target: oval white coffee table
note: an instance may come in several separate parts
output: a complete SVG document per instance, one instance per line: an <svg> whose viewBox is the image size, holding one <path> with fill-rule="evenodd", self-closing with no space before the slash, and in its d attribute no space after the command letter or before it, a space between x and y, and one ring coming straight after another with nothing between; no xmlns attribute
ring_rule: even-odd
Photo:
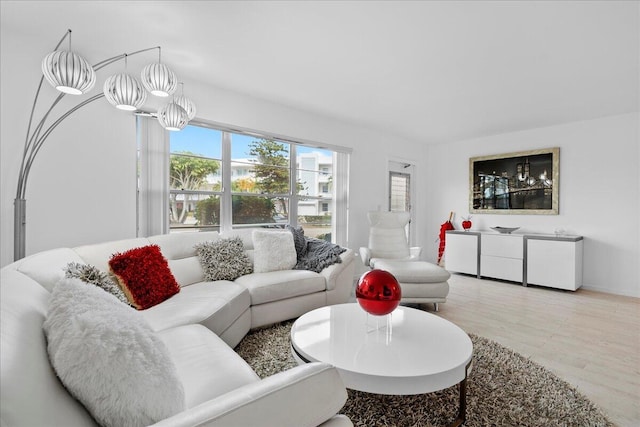
<svg viewBox="0 0 640 427"><path fill-rule="evenodd" d="M383 316L369 316L358 304L342 304L320 308L307 313L296 320L291 329L291 345L294 358L299 364L316 361L326 362L336 367L347 388L371 393L393 395L409 395L433 392L459 384L460 404L457 418L451 425L457 426L464 422L466 409L466 379L470 368L473 350L472 342L467 334L456 325L435 315L416 309L400 306L390 316L390 322Z"/></svg>

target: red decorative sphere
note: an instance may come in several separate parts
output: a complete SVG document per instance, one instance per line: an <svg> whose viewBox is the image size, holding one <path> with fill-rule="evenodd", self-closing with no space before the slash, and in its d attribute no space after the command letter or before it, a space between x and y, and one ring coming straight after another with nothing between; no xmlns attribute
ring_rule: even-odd
<svg viewBox="0 0 640 427"><path fill-rule="evenodd" d="M385 315L390 313L399 305L401 298L401 288L395 277L390 273L384 270L374 269L363 274L359 280L356 289L356 298L361 307L367 312L373 315Z"/></svg>

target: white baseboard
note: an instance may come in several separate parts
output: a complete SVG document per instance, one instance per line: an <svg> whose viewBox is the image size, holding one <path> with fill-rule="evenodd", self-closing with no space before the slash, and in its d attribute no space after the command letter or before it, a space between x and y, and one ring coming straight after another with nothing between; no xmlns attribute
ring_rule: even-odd
<svg viewBox="0 0 640 427"><path fill-rule="evenodd" d="M633 289L615 289L607 288L600 286L587 284L583 284L581 288L582 289L599 292L616 295L631 297L640 298L640 287Z"/></svg>

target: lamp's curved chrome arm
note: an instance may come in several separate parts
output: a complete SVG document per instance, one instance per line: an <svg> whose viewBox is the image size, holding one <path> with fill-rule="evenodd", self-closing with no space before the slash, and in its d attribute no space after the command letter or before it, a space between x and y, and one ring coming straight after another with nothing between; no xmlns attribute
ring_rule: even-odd
<svg viewBox="0 0 640 427"><path fill-rule="evenodd" d="M25 168L30 158L31 160L35 156L34 151L34 143L38 138L40 132L46 120L53 109L64 96L66 94L61 93L55 99L50 107L39 122L30 137L27 135L26 141L19 174L19 178L17 192L17 197L19 198L23 197L26 190L25 182L28 172ZM31 118L30 120L29 126L31 126Z"/></svg>
<svg viewBox="0 0 640 427"><path fill-rule="evenodd" d="M98 99L104 97L103 93L97 94L79 103L65 112L45 129L45 124L53 110L66 94L60 93L53 101L42 117L33 129L35 111L43 84L44 76L42 76L37 87L29 118L16 190L16 198L14 202L14 260L19 260L25 256L26 225L26 186L29 174L35 158L50 134L59 124L77 110ZM126 53L108 58L93 65L93 70L97 71L113 63L130 56L156 49L161 50L160 46L155 46L130 53ZM65 39L71 35L70 28L55 46L54 51L58 49Z"/></svg>
<svg viewBox="0 0 640 427"><path fill-rule="evenodd" d="M38 99L45 77L41 77L32 106L23 153L19 175L16 194L16 198L24 198L26 193L26 184L32 164L43 143L51 132L62 121L72 113L78 109L105 95L99 94L80 103L70 109L54 122L45 132L42 137L40 134L50 114L54 108L61 100L66 95L63 93L59 94L33 130L31 130L34 115ZM130 56L156 49L161 49L160 45L128 53L125 53L108 58L93 65L94 70L97 71L111 64ZM68 30L53 50L57 50L66 37L70 35L71 30Z"/></svg>
<svg viewBox="0 0 640 427"><path fill-rule="evenodd" d="M19 175L19 179L17 193L17 198L20 198L20 194L24 195L23 184L21 179L24 173L25 163L33 137L30 137L32 122L40 91L44 80L44 76L41 76L36 92L29 119L25 141L25 142ZM51 110L64 95L62 93L54 102L43 119L39 123L39 127L43 126L44 121ZM58 49L65 39L71 35L71 29L68 29L55 47L54 51Z"/></svg>

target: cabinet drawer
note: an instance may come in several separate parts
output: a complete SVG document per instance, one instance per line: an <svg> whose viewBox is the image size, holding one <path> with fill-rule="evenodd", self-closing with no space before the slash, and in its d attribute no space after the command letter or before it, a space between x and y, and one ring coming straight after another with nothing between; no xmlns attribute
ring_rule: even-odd
<svg viewBox="0 0 640 427"><path fill-rule="evenodd" d="M523 235L503 235L483 234L481 240L481 254L489 256L501 257L519 259L523 259Z"/></svg>
<svg viewBox="0 0 640 427"><path fill-rule="evenodd" d="M513 281L518 282L523 282L523 260L519 259L491 256L482 254L480 266L481 276Z"/></svg>

